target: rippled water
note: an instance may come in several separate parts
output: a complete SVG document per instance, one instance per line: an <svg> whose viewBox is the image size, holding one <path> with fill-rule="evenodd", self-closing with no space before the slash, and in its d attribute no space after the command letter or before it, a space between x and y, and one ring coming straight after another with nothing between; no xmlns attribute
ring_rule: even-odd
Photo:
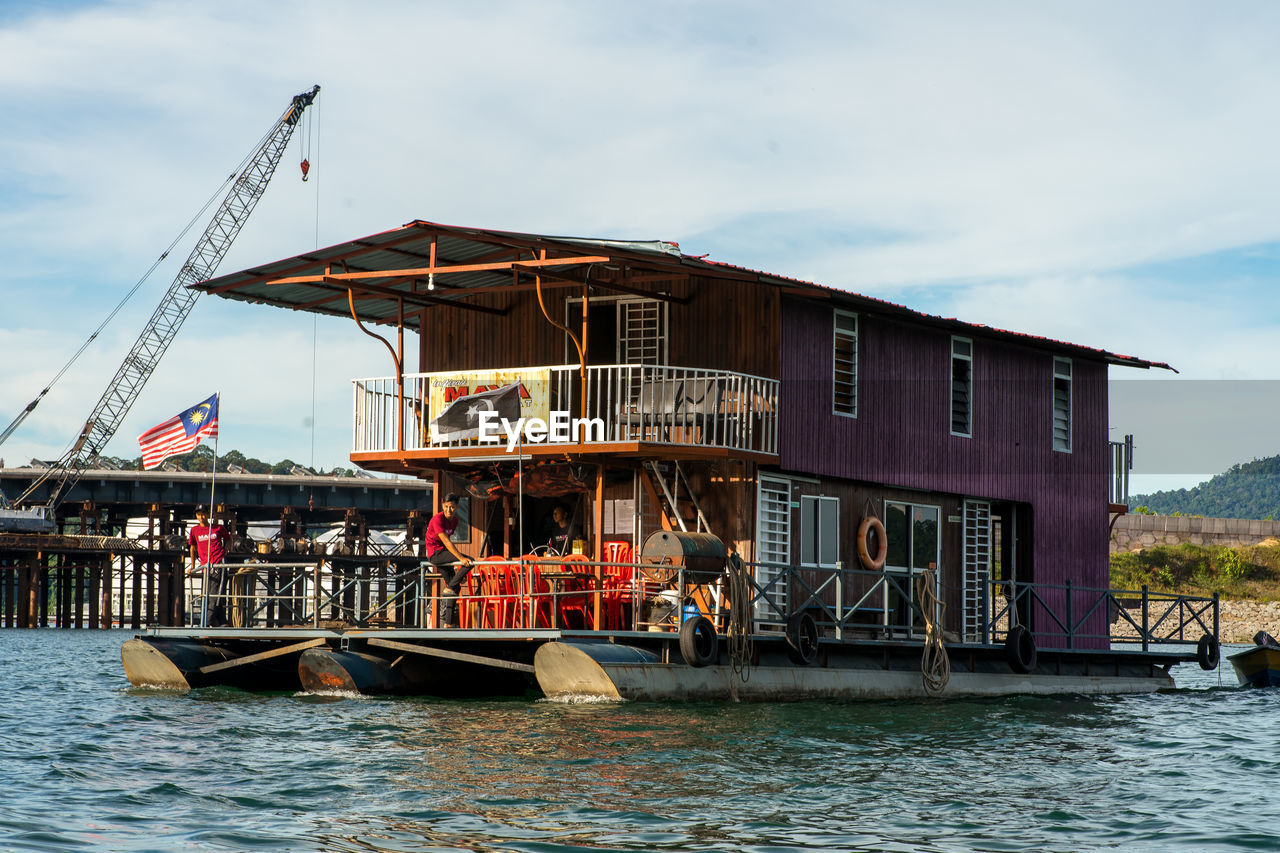
<svg viewBox="0 0 1280 853"><path fill-rule="evenodd" d="M1277 850L1280 842L1280 691L1237 690L1232 675L1176 667L1180 690L1151 696L1022 698L976 701L768 705L694 704L559 705L547 702L348 698L248 694L220 688L171 695L129 688L118 661L125 632L0 631L0 850L264 850L389 851L464 850L993 850Z"/></svg>

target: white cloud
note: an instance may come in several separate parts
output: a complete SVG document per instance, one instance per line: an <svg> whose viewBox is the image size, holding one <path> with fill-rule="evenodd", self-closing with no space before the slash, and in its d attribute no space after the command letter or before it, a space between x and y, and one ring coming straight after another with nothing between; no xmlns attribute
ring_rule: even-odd
<svg viewBox="0 0 1280 853"><path fill-rule="evenodd" d="M0 366L0 417L21 407L135 280L296 93L320 82L311 183L299 183L300 133L265 198L221 268L228 271L399 225L413 218L552 233L679 240L687 251L885 297L970 320L1169 361L1190 376L1266 376L1278 359L1274 320L1124 272L1129 267L1279 239L1280 169L1273 155L1280 129L1270 92L1280 72L1280 8L1240 3L1207 16L1199 4L911 5L798 3L780 17L774 4L412 3L207 3L115 2L0 21L0 244L1 343L36 366ZM298 409L310 410L310 318L204 299L124 428L129 435L195 401L182 351L199 343L232 405L261 415L244 451L299 457ZM55 455L69 441L191 244L186 242L89 364L72 372L32 420L37 438L15 436L9 458ZM342 426L324 438L325 465L345 460L352 358L382 376L380 347L336 322L329 328L343 355L324 368L337 376L323 398Z"/></svg>

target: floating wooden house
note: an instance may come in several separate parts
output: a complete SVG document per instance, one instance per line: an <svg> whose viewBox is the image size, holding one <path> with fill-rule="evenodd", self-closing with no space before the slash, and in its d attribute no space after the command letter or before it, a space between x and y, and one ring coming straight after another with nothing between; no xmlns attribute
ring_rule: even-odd
<svg viewBox="0 0 1280 853"><path fill-rule="evenodd" d="M1126 506L1113 486L1127 461L1125 446L1108 441L1107 368L1167 368L1144 359L925 314L868 296L686 255L674 243L567 238L415 222L396 229L212 279L197 288L221 297L349 318L387 348L387 375L353 380L353 462L369 470L429 477L437 494L463 494L462 549L492 562L478 570L471 629L447 633L433 628L435 596L425 575L405 581L396 624L357 623L317 637L304 670L347 673L333 684L412 686L386 668L398 656L465 667L469 656L514 664L546 692L653 698L680 696L861 696L1010 691L1149 690L1170 685L1168 665L1197 657L1182 641L1216 649L1216 601L1180 598L1140 604L1108 590L1108 520ZM554 504L564 504L573 520L580 568L559 562L542 582L530 570ZM1113 650L1109 628L1117 613L1137 627L1142 646ZM378 675L354 676L353 643ZM194 629L171 642L207 644L211 635ZM556 600L540 622L538 596L543 588ZM312 580L317 602L325 597L319 568Z"/></svg>

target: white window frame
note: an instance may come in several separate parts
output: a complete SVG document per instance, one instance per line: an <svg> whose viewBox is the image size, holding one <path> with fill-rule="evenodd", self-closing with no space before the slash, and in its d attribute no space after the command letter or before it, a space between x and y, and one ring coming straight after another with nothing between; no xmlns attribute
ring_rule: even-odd
<svg viewBox="0 0 1280 853"><path fill-rule="evenodd" d="M840 517L838 497L818 495L802 495L800 499L800 565L805 568L834 568L839 561L839 523ZM824 559L824 552L831 559Z"/></svg>
<svg viewBox="0 0 1280 853"><path fill-rule="evenodd" d="M1053 375L1051 387L1051 442L1054 451L1069 453L1073 452L1073 364L1070 358L1053 357ZM1059 410L1058 399L1058 387L1060 382L1065 383L1066 388L1065 409L1066 432L1064 442L1060 445L1057 426Z"/></svg>
<svg viewBox="0 0 1280 853"><path fill-rule="evenodd" d="M934 567L938 598L934 618L940 624L942 619L944 579L942 575L943 522L944 518L941 505L927 503L886 499L883 505L882 514L887 529L889 525L889 509L891 505L905 507L907 523L907 566L892 565L886 560L883 570L907 576L908 601L915 602L915 580L926 567L917 568L913 565L918 561L914 552L914 543L912 526L914 522L913 516L915 509L932 510L936 521L934 551L927 563L931 562ZM885 618L889 625L890 615L886 609Z"/></svg>
<svg viewBox="0 0 1280 853"><path fill-rule="evenodd" d="M657 311L659 329L656 350L656 361L638 361L633 363L665 366L669 364L670 318L670 306L668 301L628 295L624 296L593 296L588 299L587 311L595 304L613 303L616 314L616 335L614 364L630 364L627 348L636 342L629 334L626 320L628 307L636 307L644 303L653 303ZM578 335L579 329L574 327L573 308L583 304L583 297L570 297L565 300L565 325ZM576 364L578 357L576 350L566 334L565 339L565 364Z"/></svg>
<svg viewBox="0 0 1280 853"><path fill-rule="evenodd" d="M857 418L858 390L858 361L859 315L852 312L835 309L833 313L832 360L832 378L833 382L832 405L833 414L848 417ZM838 364L838 357L842 337L852 342L852 353L851 366L847 373L851 374L851 378L842 381L849 390L848 395L851 401L851 412L837 407L837 388L841 387L842 380L839 375ZM852 320L852 331L840 328L840 319Z"/></svg>
<svg viewBox="0 0 1280 853"><path fill-rule="evenodd" d="M958 437L973 438L973 425L974 358L973 339L954 336L951 339L951 376L948 415L950 434ZM956 368L957 361L967 362L967 389L966 394L965 431L955 430ZM967 352L957 351L967 348Z"/></svg>

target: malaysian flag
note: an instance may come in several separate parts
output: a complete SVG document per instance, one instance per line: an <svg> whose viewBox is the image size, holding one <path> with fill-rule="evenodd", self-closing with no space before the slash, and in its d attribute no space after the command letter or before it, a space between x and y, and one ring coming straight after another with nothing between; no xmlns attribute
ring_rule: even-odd
<svg viewBox="0 0 1280 853"><path fill-rule="evenodd" d="M460 397L451 402L430 424L433 441L451 441L479 437L480 414L490 411L514 423L521 416L521 387L518 381L501 387ZM493 428L500 431L500 420L493 420Z"/></svg>
<svg viewBox="0 0 1280 853"><path fill-rule="evenodd" d="M189 452L197 446L203 438L216 438L218 433L217 425L219 394L215 395L143 433L138 439L142 452L144 468L149 470L158 466L168 457Z"/></svg>

